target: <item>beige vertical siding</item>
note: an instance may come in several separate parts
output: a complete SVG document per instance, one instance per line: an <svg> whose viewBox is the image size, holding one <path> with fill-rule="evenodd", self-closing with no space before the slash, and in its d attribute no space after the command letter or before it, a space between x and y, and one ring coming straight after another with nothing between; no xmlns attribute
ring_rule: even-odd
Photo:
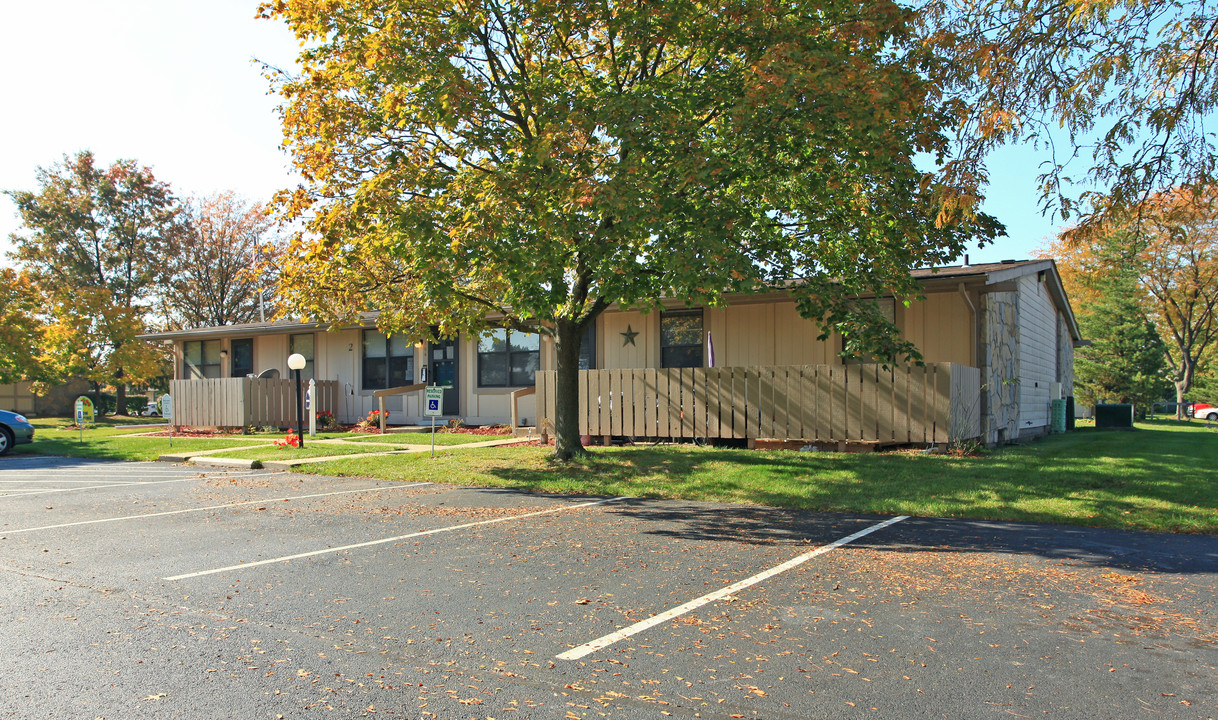
<svg viewBox="0 0 1218 720"><path fill-rule="evenodd" d="M1057 346L1057 311L1044 285L1032 274L1018 279L1019 304L1019 320L1020 374L1019 393L1020 415L1019 425L1021 433L1047 428L1049 424L1049 409L1051 384L1056 380Z"/></svg>
<svg viewBox="0 0 1218 720"><path fill-rule="evenodd" d="M835 354L840 348L840 337L834 333L827 341L817 340L821 330L818 324L799 316L793 301L741 304L706 311L706 328L711 333L715 349L717 367L840 363Z"/></svg>
<svg viewBox="0 0 1218 720"><path fill-rule="evenodd" d="M320 380L337 380L341 383L350 383L357 373L361 351L359 330L338 330L315 333L315 379Z"/></svg>
<svg viewBox="0 0 1218 720"><path fill-rule="evenodd" d="M760 302L705 309L704 327L712 336L718 366L758 366L804 364L842 364L837 354L841 348L841 336L833 332L827 340L818 340L821 330L818 323L801 317L792 301ZM951 362L964 365L975 365L972 311L958 292L931 294L923 301L898 311L897 321L904 337L916 344L927 362ZM659 317L657 313L607 312L602 317L598 346L600 353L598 367L604 369L659 367ZM628 325L639 332L635 346L622 346L622 334Z"/></svg>
<svg viewBox="0 0 1218 720"><path fill-rule="evenodd" d="M826 340L819 340L818 336L822 330L819 324L800 316L793 302L774 303L774 363L778 365L815 364L840 364L840 359L837 354L841 347L841 336L834 331Z"/></svg>
<svg viewBox="0 0 1218 720"><path fill-rule="evenodd" d="M655 312L644 314L637 311L607 312L600 317L598 343L598 354L603 363L599 367L606 369L655 367L659 365L659 314ZM623 335L628 327L634 332L638 332L633 344L627 344Z"/></svg>
<svg viewBox="0 0 1218 720"><path fill-rule="evenodd" d="M715 347L717 366L769 366L775 364L775 308L773 303L732 305L722 309L708 310L707 315L711 318L710 327Z"/></svg>
<svg viewBox="0 0 1218 720"><path fill-rule="evenodd" d="M286 377L287 372L288 342L288 335L261 335L256 339L254 347L254 373L260 373L268 369L275 368L279 370L282 376Z"/></svg>
<svg viewBox="0 0 1218 720"><path fill-rule="evenodd" d="M23 414L32 414L35 409L35 396L31 389L31 385L28 381L12 384L0 385L0 409Z"/></svg>
<svg viewBox="0 0 1218 720"><path fill-rule="evenodd" d="M974 339L974 319L967 303L959 292L928 293L924 301L915 302L898 313L898 323L901 327L903 336L916 345L922 354L925 362L950 362L965 365L976 365L973 355Z"/></svg>

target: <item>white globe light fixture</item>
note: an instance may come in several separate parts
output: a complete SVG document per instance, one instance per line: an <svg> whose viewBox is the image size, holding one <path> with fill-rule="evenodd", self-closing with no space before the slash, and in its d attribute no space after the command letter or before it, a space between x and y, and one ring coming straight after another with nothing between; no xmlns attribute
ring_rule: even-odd
<svg viewBox="0 0 1218 720"><path fill-rule="evenodd" d="M297 414L298 418L297 427L297 434L299 438L299 447L304 448L303 417L303 405L302 392L301 371L305 368L307 361L303 355L298 353L294 353L289 356L287 361L289 369L295 372L297 396Z"/></svg>

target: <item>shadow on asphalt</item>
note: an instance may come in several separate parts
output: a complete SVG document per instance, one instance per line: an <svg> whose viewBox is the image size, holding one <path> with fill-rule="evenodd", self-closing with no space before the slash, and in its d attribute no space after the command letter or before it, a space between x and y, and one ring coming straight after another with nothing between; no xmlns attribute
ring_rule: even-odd
<svg viewBox="0 0 1218 720"><path fill-rule="evenodd" d="M1218 573L1218 537L1116 530L1033 523L942 518L911 518L853 542L851 546L911 553L1003 553L1033 555L1056 560L1068 560L1088 566L1143 571L1195 574ZM829 543L884 520L884 516L641 498L632 498L602 505L603 511L625 516L642 523L644 533L696 542L725 542L761 545L796 544L806 547ZM472 488L486 504L504 507L535 504L538 499L576 504L606 498L589 495L557 495L520 488Z"/></svg>
<svg viewBox="0 0 1218 720"><path fill-rule="evenodd" d="M882 531L854 541L853 546L904 552L1029 554L1057 560L1070 560L1092 566L1187 574L1218 573L1218 538L1206 535L1182 535L1015 522L924 518L911 518ZM648 533L697 541L730 541L764 545L805 541L826 544L884 519L885 517L757 507L738 507L654 500L630 500L610 510L657 526Z"/></svg>
<svg viewBox="0 0 1218 720"><path fill-rule="evenodd" d="M26 452L22 451L22 446L18 446L10 453L0 458L0 470L15 470L26 469L53 470L57 469L70 470L85 467L103 467L128 465L131 461L103 458L95 458L43 455Z"/></svg>

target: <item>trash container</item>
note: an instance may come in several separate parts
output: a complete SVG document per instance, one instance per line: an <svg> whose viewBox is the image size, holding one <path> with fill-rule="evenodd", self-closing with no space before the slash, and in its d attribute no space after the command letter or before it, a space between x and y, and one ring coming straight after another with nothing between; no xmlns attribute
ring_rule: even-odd
<svg viewBox="0 0 1218 720"><path fill-rule="evenodd" d="M1097 429L1133 429L1133 404L1097 404L1095 408L1095 420Z"/></svg>
<svg viewBox="0 0 1218 720"><path fill-rule="evenodd" d="M1066 401L1063 399L1051 399L1050 426L1050 434L1063 434L1066 430Z"/></svg>

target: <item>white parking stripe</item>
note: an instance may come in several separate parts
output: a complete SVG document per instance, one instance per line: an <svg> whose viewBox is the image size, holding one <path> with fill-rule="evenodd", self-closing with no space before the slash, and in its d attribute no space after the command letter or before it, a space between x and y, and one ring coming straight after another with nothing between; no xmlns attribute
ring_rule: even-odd
<svg viewBox="0 0 1218 720"><path fill-rule="evenodd" d="M557 655L557 659L568 660L579 659L624 639L686 613L709 603L720 599L791 569L817 556L908 518L910 516L898 516L872 526L801 555L775 567L637 623Z"/></svg>
<svg viewBox="0 0 1218 720"><path fill-rule="evenodd" d="M166 581L175 581L264 565L285 562L293 560L400 541L428 535L459 530L472 527L522 519L629 499L627 496L613 498L506 517L468 523L423 531L382 539L284 556L276 558L233 565L215 569L167 577Z"/></svg>
<svg viewBox="0 0 1218 720"><path fill-rule="evenodd" d="M190 480L241 478L262 475L270 476L279 473L266 471L258 472L232 473L217 472L203 473L193 471L186 473L138 474L122 475L103 472L102 477L94 479L74 479L58 477L47 479L35 478L24 478L20 480L0 480L0 483L20 484L24 482L33 483L105 483L109 480L108 485L98 485L98 487L152 484ZM90 487L68 487L66 488L46 489L36 488L40 491L53 492L86 489ZM168 478L166 479L149 479L145 478Z"/></svg>
<svg viewBox="0 0 1218 720"><path fill-rule="evenodd" d="M0 530L0 536L4 536L35 531L104 523L198 512L257 504L261 504L313 498L337 495L402 489L430 485L430 481L415 484L386 487L378 487L320 493L238 502L203 507L160 512L49 525L13 530Z"/></svg>
<svg viewBox="0 0 1218 720"><path fill-rule="evenodd" d="M56 493L73 492L77 491L103 488L144 486L183 482L200 479L198 476L175 479L155 481L139 482L120 482L105 484L88 486L67 488L45 489L25 493L25 495L36 495ZM20 497L16 495L6 495L5 497Z"/></svg>
<svg viewBox="0 0 1218 720"><path fill-rule="evenodd" d="M53 478L43 479L31 478L33 479L11 480L0 480L0 483L14 484L27 483L82 483L99 482L95 479L75 479ZM180 474L174 474L170 475L164 475L163 477L175 478L183 476ZM126 482L121 479L120 482Z"/></svg>
<svg viewBox="0 0 1218 720"><path fill-rule="evenodd" d="M25 490L19 489L15 489L17 490L0 493L0 499L20 497L31 495L42 494L43 491L29 489Z"/></svg>
<svg viewBox="0 0 1218 720"><path fill-rule="evenodd" d="M273 471L261 471L227 472L220 469L205 471L194 468L175 472L171 471L147 472L114 472L108 471L98 472L91 469L84 469L88 472L109 478L113 478L125 480L129 478L174 478L187 476L192 477L245 477L249 476L275 474ZM65 469L56 473L38 472L28 472L0 473L0 477L15 477L20 479L4 480L0 482L20 482L24 480L42 482L56 481L69 482L89 482L89 478L77 479L63 476L70 471Z"/></svg>

